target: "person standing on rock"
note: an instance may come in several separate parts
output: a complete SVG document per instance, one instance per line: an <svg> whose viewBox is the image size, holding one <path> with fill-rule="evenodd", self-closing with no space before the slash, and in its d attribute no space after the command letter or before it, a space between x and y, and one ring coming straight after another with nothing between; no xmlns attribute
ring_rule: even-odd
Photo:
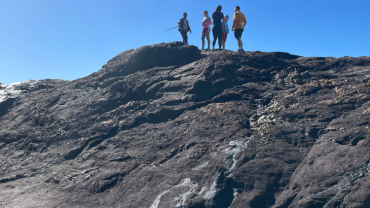
<svg viewBox="0 0 370 208"><path fill-rule="evenodd" d="M190 30L190 34L192 34L191 27L190 29L189 21L187 19L187 13L185 12L184 11L183 18L180 19L178 23L179 31L181 34L183 39L183 43L186 44L188 44L188 38L187 34Z"/></svg>
<svg viewBox="0 0 370 208"><path fill-rule="evenodd" d="M239 49L237 50L242 52L244 51L243 47L243 43L241 40L242 34L244 30L244 28L247 23L247 21L244 14L240 12L240 7L238 6L235 7L235 12L233 16L233 20L232 31L234 31L234 35L238 42Z"/></svg>
<svg viewBox="0 0 370 208"><path fill-rule="evenodd" d="M222 46L224 51L225 49L225 45L227 37L228 32L229 34L228 22L229 16L227 15L225 15L222 22Z"/></svg>
<svg viewBox="0 0 370 208"><path fill-rule="evenodd" d="M214 48L217 38L218 40L219 50L223 50L221 49L222 41L222 25L221 21L224 17L223 13L221 12L222 8L221 5L219 5L216 7L216 11L214 11L212 15L213 21L213 26L212 30L213 36L213 46L212 50L214 50Z"/></svg>
<svg viewBox="0 0 370 208"><path fill-rule="evenodd" d="M204 17L202 21L202 26L203 30L202 33L202 50L204 50L205 40L205 38L207 38L208 44L208 49L206 50L210 50L210 41L209 34L211 30L210 27L211 24L212 26L212 21L210 17L208 15L208 11L205 10L203 13Z"/></svg>

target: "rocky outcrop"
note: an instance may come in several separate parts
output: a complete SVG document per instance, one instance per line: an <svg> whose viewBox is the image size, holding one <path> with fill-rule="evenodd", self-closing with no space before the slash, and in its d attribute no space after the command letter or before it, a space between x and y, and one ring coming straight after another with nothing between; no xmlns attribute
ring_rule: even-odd
<svg viewBox="0 0 370 208"><path fill-rule="evenodd" d="M7 85L0 83L0 90L1 90L7 87Z"/></svg>
<svg viewBox="0 0 370 208"><path fill-rule="evenodd" d="M26 84L5 86L0 89L0 204L6 207L147 207L151 208L174 207L203 208L230 207L273 208L304 207L368 207L370 203L369 153L370 83L370 57L348 58L301 57L281 52L270 53L254 52L214 52L209 55L201 53L196 47L175 42L142 47L121 53L108 62L101 70L86 77L73 81L51 80L31 81Z"/></svg>

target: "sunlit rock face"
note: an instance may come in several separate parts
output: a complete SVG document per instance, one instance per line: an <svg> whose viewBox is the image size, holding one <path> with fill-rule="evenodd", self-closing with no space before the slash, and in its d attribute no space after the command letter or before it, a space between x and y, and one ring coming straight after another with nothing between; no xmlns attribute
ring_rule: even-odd
<svg viewBox="0 0 370 208"><path fill-rule="evenodd" d="M13 83L12 84L8 86L0 83L0 103L8 99L9 98L16 98L20 97L24 95L33 87L36 82L35 80L28 80L30 81L26 81Z"/></svg>
<svg viewBox="0 0 370 208"><path fill-rule="evenodd" d="M7 85L0 83L0 90L1 90L7 87Z"/></svg>
<svg viewBox="0 0 370 208"><path fill-rule="evenodd" d="M112 59L98 71L86 77L72 81L47 80L19 82L8 86L0 84L0 202L2 207L84 207L159 208L178 207L197 208L248 207L253 208L370 207L370 183L369 172L370 150L369 134L370 102L370 57L348 58L300 57L286 53L238 52L222 51L202 53L196 47L174 42L147 46L123 52Z"/></svg>

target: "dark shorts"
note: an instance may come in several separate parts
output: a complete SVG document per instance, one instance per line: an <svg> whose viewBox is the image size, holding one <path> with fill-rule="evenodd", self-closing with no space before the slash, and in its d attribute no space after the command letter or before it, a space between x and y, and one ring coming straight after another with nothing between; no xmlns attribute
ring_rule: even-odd
<svg viewBox="0 0 370 208"><path fill-rule="evenodd" d="M241 38L242 36L242 32L243 34L244 29L235 29L234 34L235 38Z"/></svg>
<svg viewBox="0 0 370 208"><path fill-rule="evenodd" d="M227 37L227 33L222 33L222 41L226 41Z"/></svg>

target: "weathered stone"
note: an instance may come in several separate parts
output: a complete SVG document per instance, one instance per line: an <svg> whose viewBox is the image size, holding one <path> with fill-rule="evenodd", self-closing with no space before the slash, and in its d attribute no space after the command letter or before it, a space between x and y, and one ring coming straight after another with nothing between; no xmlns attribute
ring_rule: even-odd
<svg viewBox="0 0 370 208"><path fill-rule="evenodd" d="M174 42L143 47L123 52L112 59L100 70L86 77L72 81L53 80L29 81L7 86L0 84L0 201L4 207L120 207L124 208L143 207L157 208L180 207L196 208L237 207L265 208L322 207L367 207L370 203L369 169L370 153L369 125L370 111L370 57L348 58L301 57L281 52L272 53L254 52L239 53L226 51L201 53L196 47Z"/></svg>

